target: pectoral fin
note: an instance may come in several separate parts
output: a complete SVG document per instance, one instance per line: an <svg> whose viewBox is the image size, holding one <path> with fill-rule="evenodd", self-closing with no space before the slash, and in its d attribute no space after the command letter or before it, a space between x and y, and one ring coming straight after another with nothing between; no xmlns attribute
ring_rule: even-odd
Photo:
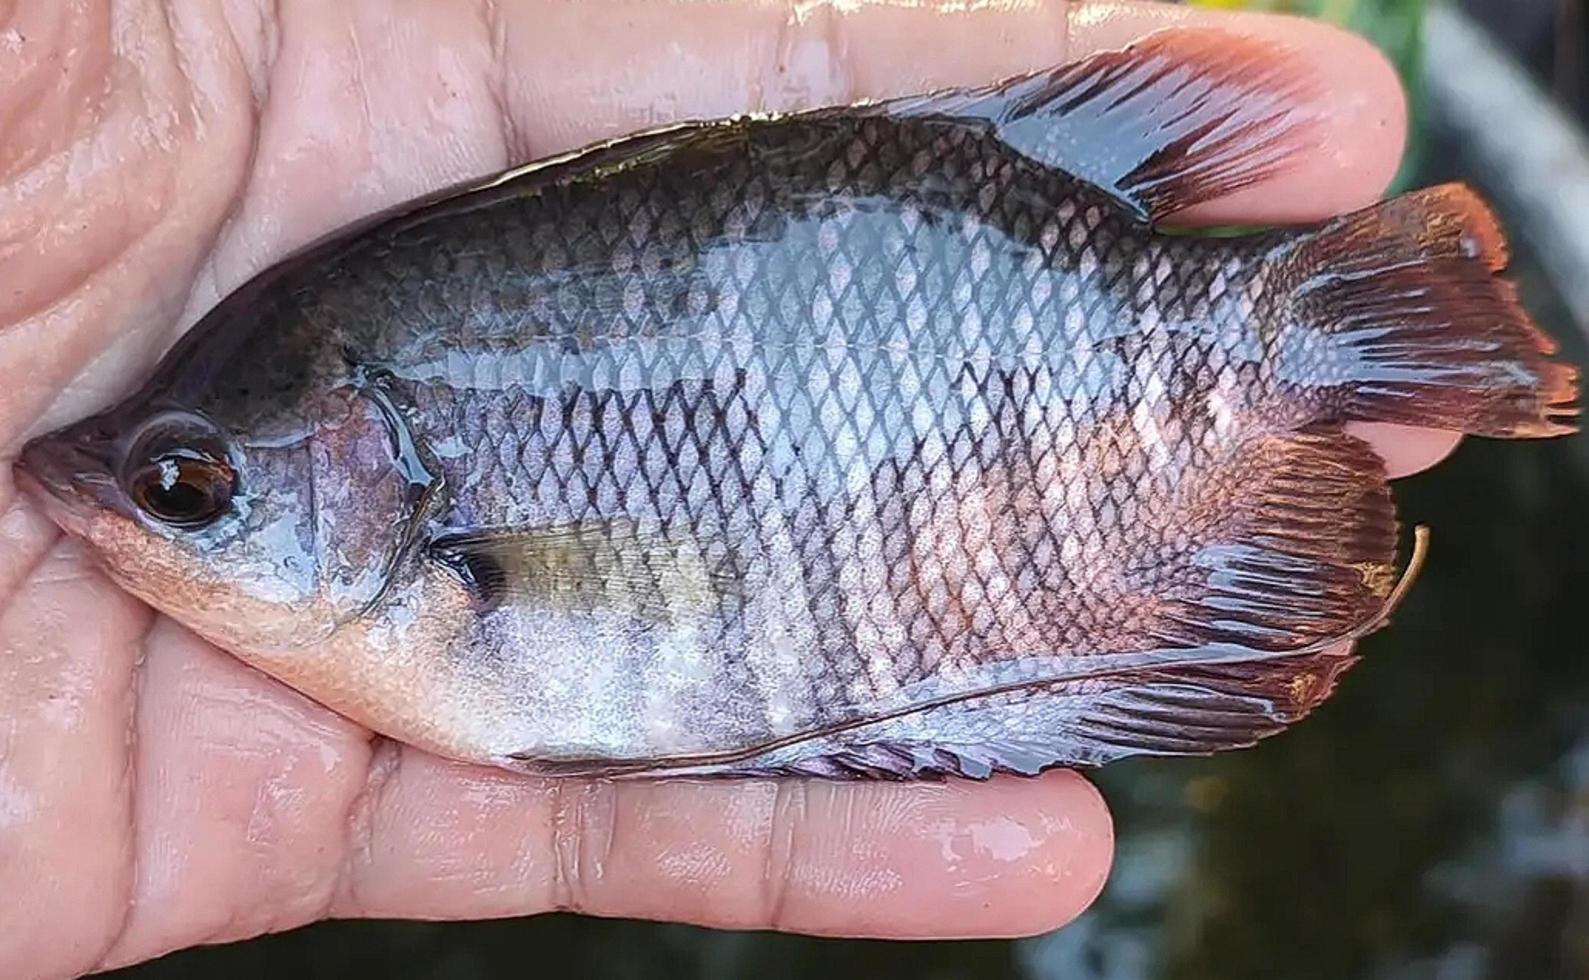
<svg viewBox="0 0 1589 980"><path fill-rule="evenodd" d="M690 535L670 535L661 525L627 520L602 521L537 527L475 529L444 533L431 540L430 557L454 574L484 608L517 602L532 607L589 611L599 609L630 613L644 618L674 622L682 617L709 615L741 590L732 556Z"/></svg>

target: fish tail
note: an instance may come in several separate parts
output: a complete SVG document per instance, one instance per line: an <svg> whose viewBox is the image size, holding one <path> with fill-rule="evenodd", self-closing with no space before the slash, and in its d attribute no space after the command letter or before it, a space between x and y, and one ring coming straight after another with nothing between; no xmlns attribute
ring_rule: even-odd
<svg viewBox="0 0 1589 980"><path fill-rule="evenodd" d="M1524 438L1558 436L1577 431L1577 369L1553 359L1557 346L1533 323L1519 301L1516 285L1499 275L1510 260L1503 230L1490 208L1466 185L1449 184L1408 193L1301 234L1282 247L1275 260L1290 291L1282 325L1275 335L1277 374L1284 385L1320 390L1327 414L1346 420L1400 423L1495 437Z"/></svg>

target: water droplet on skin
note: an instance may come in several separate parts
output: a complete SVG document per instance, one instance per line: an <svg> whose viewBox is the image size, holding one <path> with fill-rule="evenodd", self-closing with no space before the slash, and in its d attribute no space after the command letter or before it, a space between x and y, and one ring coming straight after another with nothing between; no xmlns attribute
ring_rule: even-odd
<svg viewBox="0 0 1589 980"><path fill-rule="evenodd" d="M941 843L941 855L947 867L956 868L964 861L972 859L993 860L1011 863L1025 861L1044 844L1044 837L1037 835L1024 824L1006 816L997 816L990 819L971 822L947 822L934 829Z"/></svg>
<svg viewBox="0 0 1589 980"><path fill-rule="evenodd" d="M0 830L23 826L32 819L38 809L32 793L18 785L3 772L0 772Z"/></svg>

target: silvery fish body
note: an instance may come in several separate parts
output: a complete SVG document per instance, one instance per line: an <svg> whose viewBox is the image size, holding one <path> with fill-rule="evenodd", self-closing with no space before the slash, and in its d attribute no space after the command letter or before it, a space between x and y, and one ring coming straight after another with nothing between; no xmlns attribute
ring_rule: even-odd
<svg viewBox="0 0 1589 980"><path fill-rule="evenodd" d="M1288 112L1297 90L1283 54L1256 42L1182 31L1080 64L979 89L784 116L699 123L641 134L441 194L342 231L260 276L223 302L172 351L143 390L114 409L30 445L23 462L64 527L87 538L117 580L229 650L371 728L451 756L539 772L972 776L1247 745L1297 719L1325 698L1350 659L1341 644L1381 624L1394 598L1396 526L1382 464L1342 424L1386 420L1511 438L1569 432L1574 378L1516 304L1494 218L1465 188L1433 188L1321 226L1224 239L1158 233L1150 221L1257 180L1309 145L1310 121Z"/></svg>

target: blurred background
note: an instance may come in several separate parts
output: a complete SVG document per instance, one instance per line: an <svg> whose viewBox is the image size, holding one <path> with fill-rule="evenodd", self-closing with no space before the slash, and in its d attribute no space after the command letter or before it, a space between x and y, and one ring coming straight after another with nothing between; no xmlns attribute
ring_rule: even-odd
<svg viewBox="0 0 1589 980"><path fill-rule="evenodd" d="M1050 980L1369 978L1461 980L1583 980L1589 976L1589 514L1589 438L1553 443L1467 443L1446 466L1397 486L1402 518L1434 527L1436 557L1398 617L1395 629L1372 637L1337 695L1306 724L1257 748L1204 761L1139 761L1110 767L1097 778L1116 815L1119 851L1113 878L1093 910L1064 931L1019 942L896 944L836 941L558 916L472 924L332 923L225 947L189 951L112 975L119 980L172 980L193 977L338 977L365 971L399 979L549 975L603 978L963 977ZM1468 179L1494 198L1517 238L1516 270L1532 311L1582 364L1589 321L1589 154L1576 128L1589 108L1584 0L1468 0L1445 7L1414 0L1197 0L1208 5L1302 12L1341 23L1381 44L1403 71L1413 99L1415 136L1401 184Z"/></svg>

